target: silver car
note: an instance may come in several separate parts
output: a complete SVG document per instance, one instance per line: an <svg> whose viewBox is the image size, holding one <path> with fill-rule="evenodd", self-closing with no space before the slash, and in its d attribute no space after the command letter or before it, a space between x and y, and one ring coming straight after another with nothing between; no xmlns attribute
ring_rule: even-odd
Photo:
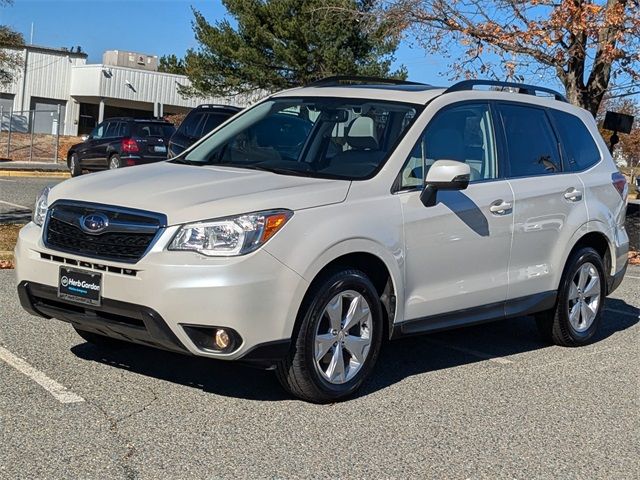
<svg viewBox="0 0 640 480"><path fill-rule="evenodd" d="M33 221L22 229L16 249L18 290L23 307L36 315L68 321L86 341L104 345L127 341L215 359L241 361L275 370L282 385L293 394L311 402L331 402L354 394L372 372L384 340L533 313L543 336L557 345L578 346L590 342L599 326L605 298L620 284L627 266L628 237L624 225L627 183L616 167L590 113L568 104L559 93L534 86L485 81L464 81L446 89L411 83L334 78L271 96L239 114L175 158L165 162L69 179L39 196Z"/></svg>

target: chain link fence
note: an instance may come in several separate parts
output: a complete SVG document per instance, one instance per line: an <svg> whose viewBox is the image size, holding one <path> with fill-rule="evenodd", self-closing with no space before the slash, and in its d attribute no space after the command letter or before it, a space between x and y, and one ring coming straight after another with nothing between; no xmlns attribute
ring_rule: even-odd
<svg viewBox="0 0 640 480"><path fill-rule="evenodd" d="M59 154L60 134L62 127L63 116L60 106L50 110L34 110L16 111L12 109L6 110L0 105L0 159L4 159L16 161L41 162L48 162L57 163Z"/></svg>

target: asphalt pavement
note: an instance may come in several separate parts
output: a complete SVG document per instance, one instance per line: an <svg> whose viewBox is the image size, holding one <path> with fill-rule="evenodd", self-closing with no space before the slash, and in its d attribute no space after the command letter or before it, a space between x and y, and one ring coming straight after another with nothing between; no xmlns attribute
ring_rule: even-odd
<svg viewBox="0 0 640 480"><path fill-rule="evenodd" d="M25 223L30 220L32 212L38 193L46 186L52 186L64 180L60 178L32 177L4 177L0 176L0 224L13 223Z"/></svg>
<svg viewBox="0 0 640 480"><path fill-rule="evenodd" d="M607 300L604 321L594 344L574 349L548 346L539 339L532 319L527 317L385 344L373 378L355 399L322 407L294 399L283 392L272 373L234 364L187 357L136 346L110 351L87 344L65 323L33 317L19 308L12 271L0 271L0 479L36 478L292 478L637 479L640 475L640 362L639 347L640 267L631 267L621 287Z"/></svg>

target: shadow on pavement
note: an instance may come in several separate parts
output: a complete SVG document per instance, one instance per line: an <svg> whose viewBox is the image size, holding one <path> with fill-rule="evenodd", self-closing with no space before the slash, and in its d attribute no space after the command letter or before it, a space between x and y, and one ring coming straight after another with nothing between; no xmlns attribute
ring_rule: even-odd
<svg viewBox="0 0 640 480"><path fill-rule="evenodd" d="M434 334L408 338L388 343L384 345L371 379L363 387L357 396L364 396L392 385L408 377L477 362L485 361L489 358L504 357L550 347L538 335L533 317L522 317ZM259 370L236 363L185 356L136 345L126 346L118 350L108 350L86 343L73 346L72 352L81 359L98 362L139 374L229 397L266 401L290 400L291 396L283 391L272 372ZM594 341L600 341L620 331L626 330L638 323L639 309L619 299L607 299L603 321ZM478 357L477 352L481 352L485 358Z"/></svg>

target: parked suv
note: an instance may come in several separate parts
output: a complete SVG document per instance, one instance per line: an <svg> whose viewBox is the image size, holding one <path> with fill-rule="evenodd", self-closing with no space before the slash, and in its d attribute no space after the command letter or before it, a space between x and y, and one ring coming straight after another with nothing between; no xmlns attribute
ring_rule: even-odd
<svg viewBox="0 0 640 480"><path fill-rule="evenodd" d="M174 157L180 154L188 148L198 140L206 135L241 110L239 107L227 105L204 104L197 107L189 112L171 138L169 145L169 157Z"/></svg>
<svg viewBox="0 0 640 480"><path fill-rule="evenodd" d="M67 163L72 176L78 176L85 170L95 171L156 162L167 159L167 145L170 138L175 131L175 127L170 123L159 120L124 118L110 118L97 125L84 141L71 147L67 155Z"/></svg>
<svg viewBox="0 0 640 480"><path fill-rule="evenodd" d="M281 384L295 395L312 402L331 402L354 393L372 372L384 340L533 313L542 335L557 345L578 346L590 342L600 324L605 297L620 285L627 266L628 237L624 225L627 183L616 167L590 113L568 104L559 93L529 85L466 80L447 89L416 84L336 78L274 95L240 114L177 158L125 172L115 171L66 181L39 194L32 223L21 229L16 249L18 291L23 307L34 314L70 322L83 339L99 345L127 341L210 358L241 361L275 369Z"/></svg>

